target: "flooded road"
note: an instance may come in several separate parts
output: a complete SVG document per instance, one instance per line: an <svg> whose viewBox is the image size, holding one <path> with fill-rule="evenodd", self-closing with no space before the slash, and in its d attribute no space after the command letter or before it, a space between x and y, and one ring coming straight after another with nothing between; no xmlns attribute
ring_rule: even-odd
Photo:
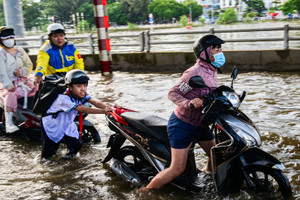
<svg viewBox="0 0 300 200"><path fill-rule="evenodd" d="M205 199L225 200L236 199L260 199L244 191L238 194L221 196L217 195L210 178L205 178L203 184L208 186L204 192L197 194L190 194L168 186L147 196L140 197L135 194L136 187L124 182L109 169L109 165L100 163L107 153L106 145L109 137L112 133L106 125L105 117L101 115L89 115L88 119L94 122L102 138L103 143L84 145L76 159L66 161L62 161L58 158L66 152L66 146L61 146L53 162L40 163L41 144L20 138L0 137L0 199L70 199L74 200L85 199L118 199L163 199L170 200ZM248 94L241 107L241 108L257 125L261 131L263 143L261 148L282 161L286 168L284 172L290 181L293 192L292 200L300 199L300 144L300 73L279 73L249 72L239 74L234 86L237 92L241 93L244 89ZM107 103L121 105L132 109L157 115L164 118L168 118L175 106L167 98L167 92L173 86L180 76L180 73L149 73L145 74L141 73L114 72L113 77L104 77L97 73L90 73L91 80L89 86L89 94L93 97ZM201 149L196 149L197 159L198 168L203 170L206 160ZM219 84L230 85L229 74L220 74L219 79Z"/></svg>

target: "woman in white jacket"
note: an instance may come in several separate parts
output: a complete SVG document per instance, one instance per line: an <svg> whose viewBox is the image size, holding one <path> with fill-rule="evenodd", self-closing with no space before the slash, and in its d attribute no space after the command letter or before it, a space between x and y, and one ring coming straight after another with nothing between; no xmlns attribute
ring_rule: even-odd
<svg viewBox="0 0 300 200"><path fill-rule="evenodd" d="M28 55L23 48L15 48L15 37L14 30L9 27L2 26L0 29L0 94L4 100L4 108L6 121L5 122L6 132L11 133L17 131L18 127L13 124L12 119L13 112L17 112L17 99L24 97L26 93L28 96L33 96L39 88L32 83L34 82L27 78L30 74L32 70L33 65Z"/></svg>

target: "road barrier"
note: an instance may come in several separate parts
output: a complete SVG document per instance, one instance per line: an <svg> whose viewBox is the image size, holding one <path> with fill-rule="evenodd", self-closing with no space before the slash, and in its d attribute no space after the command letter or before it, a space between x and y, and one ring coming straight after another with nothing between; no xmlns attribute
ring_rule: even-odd
<svg viewBox="0 0 300 200"><path fill-rule="evenodd" d="M266 42L283 41L283 50L289 50L289 41L300 41L300 36L291 36L290 31L300 30L300 26L293 26L285 25L282 27L262 28L232 29L218 29L212 28L208 30L202 31L190 31L174 32L157 32L145 31L138 33L132 34L116 35L110 34L109 37L111 40L111 47L117 46L118 47L126 46L139 47L139 52L150 52L153 45L174 44L193 44L194 40L182 40L166 41L154 40L155 36L164 35L181 35L208 34L231 33L248 32L275 31L279 31L283 32L283 37L277 37L252 38L244 39L225 39L225 42L230 43L236 42L240 43L244 43L246 42L250 43L257 42ZM95 47L98 47L98 43L93 41L98 38L96 37L98 36L91 34L84 36L68 36L68 40L88 40L84 43L75 43L78 48L84 47L89 49L89 54L95 54ZM45 41L47 37L43 36L38 37L26 38L16 38L18 46L29 49L36 48L40 48ZM133 43L129 42L123 43L113 42L113 40L119 38L133 38L139 42ZM23 45L24 43L29 41L40 41L40 45Z"/></svg>

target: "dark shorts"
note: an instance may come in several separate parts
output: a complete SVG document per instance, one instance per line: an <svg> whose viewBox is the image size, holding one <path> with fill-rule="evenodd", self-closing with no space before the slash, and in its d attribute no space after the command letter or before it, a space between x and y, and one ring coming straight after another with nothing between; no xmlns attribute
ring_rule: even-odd
<svg viewBox="0 0 300 200"><path fill-rule="evenodd" d="M215 138L214 136L209 129L209 127L200 127L189 124L179 119L173 112L168 122L168 126L167 129L168 135L170 142L172 148L178 149L182 149L186 148L190 145L193 140L200 141L207 141L211 140Z"/></svg>

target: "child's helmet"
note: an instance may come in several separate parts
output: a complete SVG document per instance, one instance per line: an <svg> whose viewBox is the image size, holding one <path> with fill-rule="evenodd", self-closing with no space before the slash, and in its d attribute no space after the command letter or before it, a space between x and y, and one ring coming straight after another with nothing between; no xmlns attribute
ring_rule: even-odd
<svg viewBox="0 0 300 200"><path fill-rule="evenodd" d="M74 69L68 72L67 73L65 77L65 82L67 85L75 83L88 83L89 79L90 80L86 73L83 71L78 69Z"/></svg>

